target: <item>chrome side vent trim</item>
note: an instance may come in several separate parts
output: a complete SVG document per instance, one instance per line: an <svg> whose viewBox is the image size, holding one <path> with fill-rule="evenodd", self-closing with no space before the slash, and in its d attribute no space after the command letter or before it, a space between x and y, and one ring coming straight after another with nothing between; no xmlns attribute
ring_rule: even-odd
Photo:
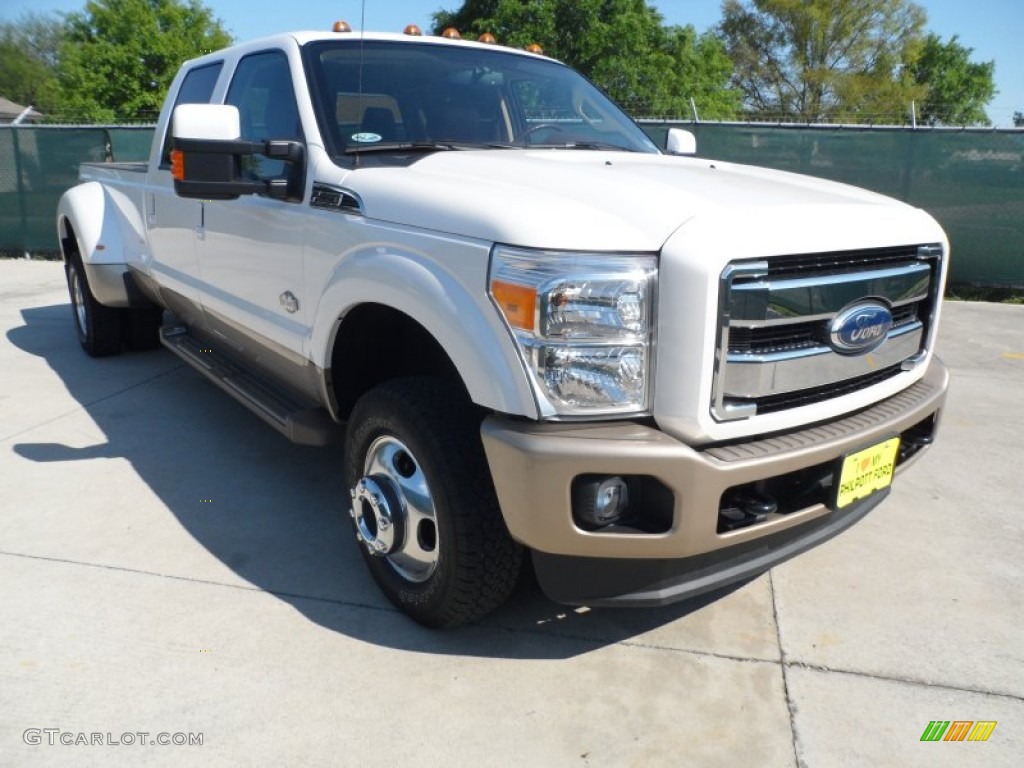
<svg viewBox="0 0 1024 768"><path fill-rule="evenodd" d="M362 202L354 192L324 184L314 184L310 201L311 207L343 213L359 215L363 215Z"/></svg>

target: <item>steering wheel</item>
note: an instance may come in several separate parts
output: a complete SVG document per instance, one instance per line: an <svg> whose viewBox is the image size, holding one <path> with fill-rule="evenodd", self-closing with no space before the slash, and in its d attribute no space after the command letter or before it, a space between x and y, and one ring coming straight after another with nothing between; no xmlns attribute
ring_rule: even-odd
<svg viewBox="0 0 1024 768"><path fill-rule="evenodd" d="M529 128L518 138L516 143L525 146L527 146L526 138L535 132L546 128L558 133L565 133L564 129L559 125L554 123L540 123Z"/></svg>

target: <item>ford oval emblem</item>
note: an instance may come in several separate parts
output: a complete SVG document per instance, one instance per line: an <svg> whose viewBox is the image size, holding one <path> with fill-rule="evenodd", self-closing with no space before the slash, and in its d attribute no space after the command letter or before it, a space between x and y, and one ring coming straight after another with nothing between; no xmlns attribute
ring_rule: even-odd
<svg viewBox="0 0 1024 768"><path fill-rule="evenodd" d="M838 313L834 318L830 326L830 341L834 350L842 354L862 354L873 350L886 340L893 323L892 313L887 306L878 301L866 300L856 302Z"/></svg>

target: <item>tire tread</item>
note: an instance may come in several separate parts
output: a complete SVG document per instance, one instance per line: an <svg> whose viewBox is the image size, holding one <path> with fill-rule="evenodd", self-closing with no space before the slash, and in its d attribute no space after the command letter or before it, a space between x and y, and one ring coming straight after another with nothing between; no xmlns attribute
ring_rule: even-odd
<svg viewBox="0 0 1024 768"><path fill-rule="evenodd" d="M86 317L86 327L84 337L79 330L77 318L73 316L73 320L80 343L87 354L93 357L103 357L119 354L122 348L122 310L106 306L98 302L92 293L80 255L75 251L70 254L66 268L69 290L71 289L71 269L75 270L81 283ZM74 297L72 296L72 312L75 313Z"/></svg>
<svg viewBox="0 0 1024 768"><path fill-rule="evenodd" d="M397 576L385 561L363 552L374 578L392 602L422 624L435 628L452 627L477 621L506 601L517 584L523 557L522 547L511 539L501 514L479 435L480 418L470 403L443 380L426 377L411 377L388 381L366 394L356 406L350 419L348 449L358 444L361 431L388 421L410 422L404 425L416 442L429 444L429 455L417 459L436 468L440 456L447 471L430 480L436 498L439 492L449 503L443 512L451 515L456 538L455 546L445 545L440 557L449 557L452 574L442 587L447 593L427 603L410 599L417 590L395 589ZM346 482L353 485L362 457L346 456Z"/></svg>

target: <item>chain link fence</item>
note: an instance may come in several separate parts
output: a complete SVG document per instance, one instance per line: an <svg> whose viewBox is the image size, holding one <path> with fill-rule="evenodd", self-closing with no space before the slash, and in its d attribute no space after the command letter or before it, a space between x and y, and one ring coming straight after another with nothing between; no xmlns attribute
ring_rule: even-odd
<svg viewBox="0 0 1024 768"><path fill-rule="evenodd" d="M883 128L879 127L672 122L641 120L641 125L661 147L670 127L677 125L693 132L698 140L698 156L804 173L860 186L898 198L928 211L940 221L951 239L953 251L950 280L956 284L1024 289L1024 130ZM83 161L146 161L153 132L152 126L71 127L43 126L0 126L0 252L7 255L46 254L57 252L54 216L59 196L77 181L78 164Z"/></svg>
<svg viewBox="0 0 1024 768"><path fill-rule="evenodd" d="M55 221L56 207L61 194L77 182L79 163L86 161L147 161L153 130L152 126L70 127L58 126L20 126L0 125L0 255L49 255L59 252Z"/></svg>

